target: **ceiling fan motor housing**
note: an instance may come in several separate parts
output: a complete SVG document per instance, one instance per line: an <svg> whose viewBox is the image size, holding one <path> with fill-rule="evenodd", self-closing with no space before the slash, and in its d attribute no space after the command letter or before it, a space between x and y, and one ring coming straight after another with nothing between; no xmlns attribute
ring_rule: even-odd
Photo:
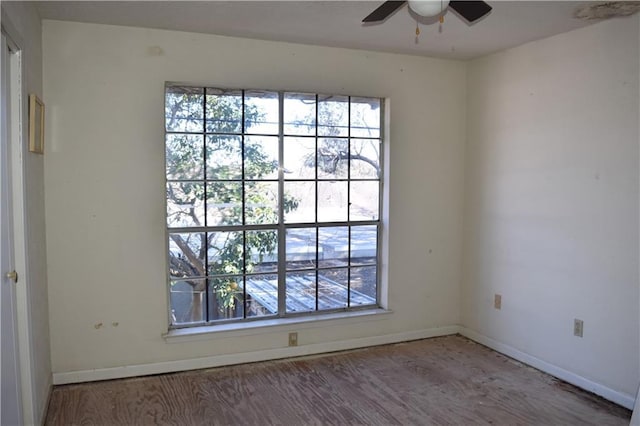
<svg viewBox="0 0 640 426"><path fill-rule="evenodd" d="M408 3L410 8L416 13L424 17L430 17L437 16L443 13L447 8L449 4L449 0L409 0Z"/></svg>

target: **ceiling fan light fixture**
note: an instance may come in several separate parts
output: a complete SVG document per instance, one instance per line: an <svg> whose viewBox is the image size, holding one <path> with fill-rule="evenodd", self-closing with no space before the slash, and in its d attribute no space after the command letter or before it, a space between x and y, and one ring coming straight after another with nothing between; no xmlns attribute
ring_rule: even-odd
<svg viewBox="0 0 640 426"><path fill-rule="evenodd" d="M436 16L441 14L445 11L449 4L449 0L408 0L409 7L416 13L424 17L431 17Z"/></svg>

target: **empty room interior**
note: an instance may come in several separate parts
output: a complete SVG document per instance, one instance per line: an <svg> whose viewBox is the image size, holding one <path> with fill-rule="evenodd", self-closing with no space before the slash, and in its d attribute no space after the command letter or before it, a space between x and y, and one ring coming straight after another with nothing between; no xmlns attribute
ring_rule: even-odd
<svg viewBox="0 0 640 426"><path fill-rule="evenodd" d="M336 1L122 2L2 1L2 216L2 284L1 288L2 364L0 424L621 424L640 424L635 411L640 371L640 2L531 1L435 2Z"/></svg>

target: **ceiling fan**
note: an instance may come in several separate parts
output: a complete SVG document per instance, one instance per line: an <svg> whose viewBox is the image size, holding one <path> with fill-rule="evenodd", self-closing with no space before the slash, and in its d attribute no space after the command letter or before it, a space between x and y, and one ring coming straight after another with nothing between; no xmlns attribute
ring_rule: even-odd
<svg viewBox="0 0 640 426"><path fill-rule="evenodd" d="M426 0L408 0L409 7L416 13L425 17L431 17L443 14L447 8L451 8L471 24L487 14L493 9L493 8L483 1L472 1ZM408 1L386 1L361 21L366 23L383 21L399 8L404 5Z"/></svg>

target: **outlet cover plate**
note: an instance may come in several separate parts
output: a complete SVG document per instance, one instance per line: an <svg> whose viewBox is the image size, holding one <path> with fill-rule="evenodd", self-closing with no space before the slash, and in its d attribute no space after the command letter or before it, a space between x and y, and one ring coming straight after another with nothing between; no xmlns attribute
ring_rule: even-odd
<svg viewBox="0 0 640 426"><path fill-rule="evenodd" d="M298 333L296 332L290 332L288 336L288 346L298 346Z"/></svg>
<svg viewBox="0 0 640 426"><path fill-rule="evenodd" d="M578 319L574 319L574 336L581 337L583 337L583 320Z"/></svg>

